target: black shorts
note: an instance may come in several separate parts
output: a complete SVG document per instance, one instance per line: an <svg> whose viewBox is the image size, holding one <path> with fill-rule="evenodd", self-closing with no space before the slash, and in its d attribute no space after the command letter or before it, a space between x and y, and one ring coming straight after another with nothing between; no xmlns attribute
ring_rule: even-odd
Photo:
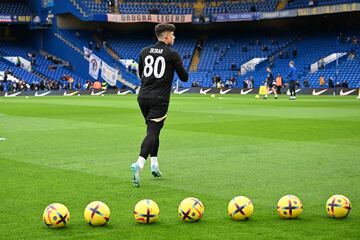
<svg viewBox="0 0 360 240"><path fill-rule="evenodd" d="M163 99L164 98L148 98L138 97L137 101L138 101L139 106L146 122L146 123L149 121L153 121L160 122L165 120L168 109L169 103L168 101Z"/></svg>
<svg viewBox="0 0 360 240"><path fill-rule="evenodd" d="M296 87L296 80L290 80L289 83L289 88L291 89L295 89Z"/></svg>
<svg viewBox="0 0 360 240"><path fill-rule="evenodd" d="M268 84L268 88L270 88L270 89L274 87L276 85L272 83L270 84Z"/></svg>

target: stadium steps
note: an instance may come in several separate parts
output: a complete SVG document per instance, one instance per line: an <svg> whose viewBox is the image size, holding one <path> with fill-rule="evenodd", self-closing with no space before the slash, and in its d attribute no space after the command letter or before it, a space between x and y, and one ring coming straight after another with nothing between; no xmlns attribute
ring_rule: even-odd
<svg viewBox="0 0 360 240"><path fill-rule="evenodd" d="M83 52L77 47L73 44L58 33L55 33L53 34L67 45L73 49L80 54L83 55Z"/></svg>
<svg viewBox="0 0 360 240"><path fill-rule="evenodd" d="M114 11L113 14L120 14L120 10L119 7L120 3L117 1L115 1Z"/></svg>
<svg viewBox="0 0 360 240"><path fill-rule="evenodd" d="M205 38L207 37L203 36L199 38L196 44L193 56L192 57L190 64L190 68L189 70L190 72L194 72L198 70L198 66L200 61L200 49L197 48L197 47L199 44L202 48L204 41L207 39Z"/></svg>
<svg viewBox="0 0 360 240"><path fill-rule="evenodd" d="M109 55L113 58L117 60L120 60L121 58L110 46L106 46L106 48L105 48Z"/></svg>
<svg viewBox="0 0 360 240"><path fill-rule="evenodd" d="M193 9L194 7L194 11L195 15L197 15L198 16L203 14L204 12L205 5L204 0L197 0L196 3L195 2Z"/></svg>
<svg viewBox="0 0 360 240"><path fill-rule="evenodd" d="M114 59L116 60L120 60L121 59L121 55L120 57L107 43L106 47L104 47L104 48L109 55ZM97 43L101 45L102 43L98 36L95 34L93 34L93 37Z"/></svg>
<svg viewBox="0 0 360 240"><path fill-rule="evenodd" d="M286 8L288 1L289 0L280 0L278 4L277 5L276 9L277 11L284 10Z"/></svg>
<svg viewBox="0 0 360 240"><path fill-rule="evenodd" d="M37 70L33 70L30 72L42 79L47 80L45 81L52 80L56 80L54 79L53 79L45 75L41 72Z"/></svg>
<svg viewBox="0 0 360 240"><path fill-rule="evenodd" d="M66 61L56 56L45 51L41 49L39 49L39 51L40 55L41 55L45 58L46 56L50 56L54 59L58 60L67 64L70 62L68 61Z"/></svg>
<svg viewBox="0 0 360 240"><path fill-rule="evenodd" d="M86 17L90 17L89 16L83 9L80 5L81 4L78 4L76 0L70 0L70 1L75 7L82 15L82 16Z"/></svg>

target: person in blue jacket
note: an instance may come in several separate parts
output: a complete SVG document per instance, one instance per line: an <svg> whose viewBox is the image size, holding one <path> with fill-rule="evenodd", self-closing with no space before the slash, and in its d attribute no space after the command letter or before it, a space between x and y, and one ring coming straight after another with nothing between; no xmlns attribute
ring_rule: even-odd
<svg viewBox="0 0 360 240"><path fill-rule="evenodd" d="M297 78L297 71L295 65L293 61L290 61L289 66L290 68L287 77L289 81L290 98L288 99L292 100L296 100L296 94L295 90Z"/></svg>

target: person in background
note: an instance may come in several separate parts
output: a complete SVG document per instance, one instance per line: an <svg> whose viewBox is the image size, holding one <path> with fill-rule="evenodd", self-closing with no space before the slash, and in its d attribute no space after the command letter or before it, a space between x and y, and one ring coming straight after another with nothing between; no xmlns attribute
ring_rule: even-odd
<svg viewBox="0 0 360 240"><path fill-rule="evenodd" d="M93 89L96 90L100 90L102 88L102 84L97 80L96 80L93 85Z"/></svg>
<svg viewBox="0 0 360 240"><path fill-rule="evenodd" d="M278 74L277 78L276 79L276 90L277 94L281 94L282 82L282 78L281 74Z"/></svg>
<svg viewBox="0 0 360 240"><path fill-rule="evenodd" d="M293 58L297 58L298 52L296 47L295 46L292 52L292 54Z"/></svg>
<svg viewBox="0 0 360 240"><path fill-rule="evenodd" d="M296 100L296 90L295 92L297 77L297 70L295 66L294 61L290 61L289 64L289 71L287 77L289 79L289 83L290 97L289 99L292 100Z"/></svg>
<svg viewBox="0 0 360 240"><path fill-rule="evenodd" d="M275 89L275 80L270 68L271 67L267 67L266 69L267 73L266 84L265 83L266 87L266 93L264 97L264 99L267 99L267 95L269 94L270 90L271 89L274 94L275 99L279 98L278 97L277 93Z"/></svg>
<svg viewBox="0 0 360 240"><path fill-rule="evenodd" d="M303 83L304 87L309 87L310 83L309 85L309 80L308 79L304 79Z"/></svg>
<svg viewBox="0 0 360 240"><path fill-rule="evenodd" d="M330 88L334 88L334 81L332 77L330 77L328 81L328 87Z"/></svg>

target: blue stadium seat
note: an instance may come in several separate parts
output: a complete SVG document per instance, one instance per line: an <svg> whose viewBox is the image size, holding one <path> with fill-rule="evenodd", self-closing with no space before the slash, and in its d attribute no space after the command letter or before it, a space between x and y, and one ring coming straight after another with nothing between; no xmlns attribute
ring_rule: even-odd
<svg viewBox="0 0 360 240"><path fill-rule="evenodd" d="M316 2L316 6L325 6L343 4L347 3L351 3L360 2L357 0L319 0L317 1ZM288 5L287 3L286 9L292 9L305 8L310 7L309 4L309 0L296 0L292 1L289 1Z"/></svg>
<svg viewBox="0 0 360 240"><path fill-rule="evenodd" d="M0 3L0 15L6 15L25 16L32 16L33 14L30 9L28 5L23 1L21 0L17 1L5 0L1 0Z"/></svg>

